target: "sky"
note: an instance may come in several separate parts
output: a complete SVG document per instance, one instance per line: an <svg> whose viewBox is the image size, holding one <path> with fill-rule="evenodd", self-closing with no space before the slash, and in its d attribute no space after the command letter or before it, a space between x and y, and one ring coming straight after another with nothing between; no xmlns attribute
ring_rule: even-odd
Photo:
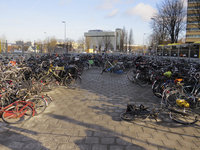
<svg viewBox="0 0 200 150"><path fill-rule="evenodd" d="M156 6L161 0L0 0L0 15L1 13L0 22L0 37L6 36L8 43L14 43L18 40L29 41L45 40L46 37L54 37L58 39L64 39L65 35L64 32L65 24L61 21L66 21L66 38L72 39L76 41L80 38L84 36L84 32L88 32L88 30L100 29L108 31L109 30L113 31L117 28L121 28L125 27L127 31L133 30L134 38L134 44L142 45L144 40L142 40L147 38L148 34L151 34L150 21L153 14L157 12Z"/></svg>

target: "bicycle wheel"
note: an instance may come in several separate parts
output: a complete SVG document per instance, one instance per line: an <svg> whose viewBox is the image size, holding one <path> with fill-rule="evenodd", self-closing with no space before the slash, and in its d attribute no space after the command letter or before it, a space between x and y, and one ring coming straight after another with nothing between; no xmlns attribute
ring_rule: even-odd
<svg viewBox="0 0 200 150"><path fill-rule="evenodd" d="M34 103L35 105L34 109L35 109L36 114L34 115L38 115L42 113L46 108L48 104L47 103L42 97L36 96L31 98L26 100L26 101L30 101Z"/></svg>
<svg viewBox="0 0 200 150"><path fill-rule="evenodd" d="M49 89L48 85L53 82L55 82L55 78L52 76L47 75L43 76L43 77L39 79L39 82L43 83L43 88L45 89ZM50 85L50 87L51 87L51 86Z"/></svg>
<svg viewBox="0 0 200 150"><path fill-rule="evenodd" d="M31 90L29 90L33 93L37 93L35 94L40 93L41 93L41 92L43 89L43 83L42 83L38 81L34 81L33 83L32 81Z"/></svg>
<svg viewBox="0 0 200 150"><path fill-rule="evenodd" d="M4 111L2 115L2 119L5 123L12 124L18 124L24 122L28 120L32 117L33 113L33 109L29 106L28 105L24 108L23 109L24 105L18 105L18 107L16 106L12 106L8 108Z"/></svg>
<svg viewBox="0 0 200 150"><path fill-rule="evenodd" d="M48 89L52 90L57 88L58 86L59 88L59 83L55 80L51 82L50 82L47 87L48 87Z"/></svg>
<svg viewBox="0 0 200 150"><path fill-rule="evenodd" d="M174 88L169 88L165 90L167 90L167 94L165 91L165 98L166 104L172 106L176 105L176 101L178 97L179 99L181 91L177 90L174 90Z"/></svg>
<svg viewBox="0 0 200 150"><path fill-rule="evenodd" d="M156 80L153 82L152 89L153 93L156 97L161 98L162 96L161 97L164 87L162 89L161 83L162 85L162 83Z"/></svg>
<svg viewBox="0 0 200 150"><path fill-rule="evenodd" d="M144 73L137 73L136 78L136 82L142 87L144 87L148 85L148 82L146 78L146 74Z"/></svg>
<svg viewBox="0 0 200 150"><path fill-rule="evenodd" d="M76 78L73 74L72 76L67 76L64 81L64 85L68 87L70 89L74 89L78 88L81 84L81 77L80 76L76 76Z"/></svg>
<svg viewBox="0 0 200 150"><path fill-rule="evenodd" d="M185 108L177 106L178 107L169 107L168 110L170 111L169 116L172 120L176 122L181 124L188 125L193 124L197 122L199 117L199 114L197 114L194 112L193 112L191 108Z"/></svg>
<svg viewBox="0 0 200 150"><path fill-rule="evenodd" d="M126 121L134 121L146 119L149 115L148 116L149 111L145 110L142 111L145 111L141 113L137 112L132 113L134 112L125 112L120 115L121 118Z"/></svg>
<svg viewBox="0 0 200 150"><path fill-rule="evenodd" d="M120 117L122 119L126 121L132 121L133 119L133 114L130 112L125 112L121 114Z"/></svg>
<svg viewBox="0 0 200 150"><path fill-rule="evenodd" d="M136 83L135 76L136 78L136 69L131 69L127 74L127 76L128 80L134 83Z"/></svg>
<svg viewBox="0 0 200 150"><path fill-rule="evenodd" d="M48 104L49 105L53 100L50 96L46 94L47 95L43 95L42 98L46 100Z"/></svg>

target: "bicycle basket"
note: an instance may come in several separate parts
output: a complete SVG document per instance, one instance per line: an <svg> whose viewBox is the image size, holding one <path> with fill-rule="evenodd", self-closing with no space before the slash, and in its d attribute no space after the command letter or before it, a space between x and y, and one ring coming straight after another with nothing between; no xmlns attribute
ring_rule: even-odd
<svg viewBox="0 0 200 150"><path fill-rule="evenodd" d="M93 65L92 64L95 62L92 60L88 60L89 64Z"/></svg>
<svg viewBox="0 0 200 150"><path fill-rule="evenodd" d="M164 76L169 77L171 77L172 73L171 71L168 71L164 73Z"/></svg>

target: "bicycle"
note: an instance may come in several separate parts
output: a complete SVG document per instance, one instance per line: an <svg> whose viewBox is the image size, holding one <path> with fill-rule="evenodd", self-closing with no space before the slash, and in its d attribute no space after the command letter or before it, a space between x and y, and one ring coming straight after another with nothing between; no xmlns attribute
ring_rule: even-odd
<svg viewBox="0 0 200 150"><path fill-rule="evenodd" d="M153 118L157 120L157 116L162 112L168 112L170 119L178 123L186 125L190 125L195 123L198 121L200 114L200 86L198 85L199 81L199 75L198 73L193 76L193 77L196 81L196 85L190 85L183 86L183 84L180 84L181 80L178 80L177 84L182 87L179 89L172 89L170 90L171 87L167 88L163 91L162 95L160 94L161 98L162 97L160 109L153 109L151 110L141 105L139 109L134 105L129 105L128 103L126 111L119 116L124 120L128 121L132 121L138 119L144 119L150 116L155 117ZM193 89L188 90L191 91L189 92L185 89L189 87ZM173 99L169 99L169 95L173 95Z"/></svg>
<svg viewBox="0 0 200 150"><path fill-rule="evenodd" d="M19 101L21 100L12 103L6 106L5 107L2 101L2 96L6 94L2 94L1 96L0 94L2 106L0 108L0 113L2 117L2 119L5 123L12 124L18 124L24 122L28 120L33 116L35 115L35 109L32 107L35 107L35 104L33 102L27 101Z"/></svg>
<svg viewBox="0 0 200 150"><path fill-rule="evenodd" d="M61 66L63 67L50 67L46 75L44 76L40 79L39 80L43 85L48 87L48 89L52 89L58 86L63 84L69 88L70 88L74 89L79 87L81 83L81 78L77 73L77 68L75 66L71 67L67 67Z"/></svg>
<svg viewBox="0 0 200 150"><path fill-rule="evenodd" d="M157 117L158 113L155 112L157 111L153 110L155 109L151 110L147 107L146 107L143 105L142 104L138 107L134 104L132 105L128 103L127 106L127 108L125 112L120 115L121 118L126 121L131 121L145 119L151 116L152 117L156 120L157 123Z"/></svg>
<svg viewBox="0 0 200 150"><path fill-rule="evenodd" d="M107 60L104 65L104 67L101 71L101 74L103 74L103 72L109 72L117 74L123 74L125 69L124 65L123 67L123 62L119 62L113 61L113 65L109 60Z"/></svg>

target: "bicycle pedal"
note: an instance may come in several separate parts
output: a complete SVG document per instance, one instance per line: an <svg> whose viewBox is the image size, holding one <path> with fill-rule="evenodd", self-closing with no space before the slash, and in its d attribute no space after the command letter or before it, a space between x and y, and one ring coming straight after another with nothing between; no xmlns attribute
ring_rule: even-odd
<svg viewBox="0 0 200 150"><path fill-rule="evenodd" d="M148 108L149 107L145 107L145 106L141 104L140 107L139 105L140 110L147 110Z"/></svg>

